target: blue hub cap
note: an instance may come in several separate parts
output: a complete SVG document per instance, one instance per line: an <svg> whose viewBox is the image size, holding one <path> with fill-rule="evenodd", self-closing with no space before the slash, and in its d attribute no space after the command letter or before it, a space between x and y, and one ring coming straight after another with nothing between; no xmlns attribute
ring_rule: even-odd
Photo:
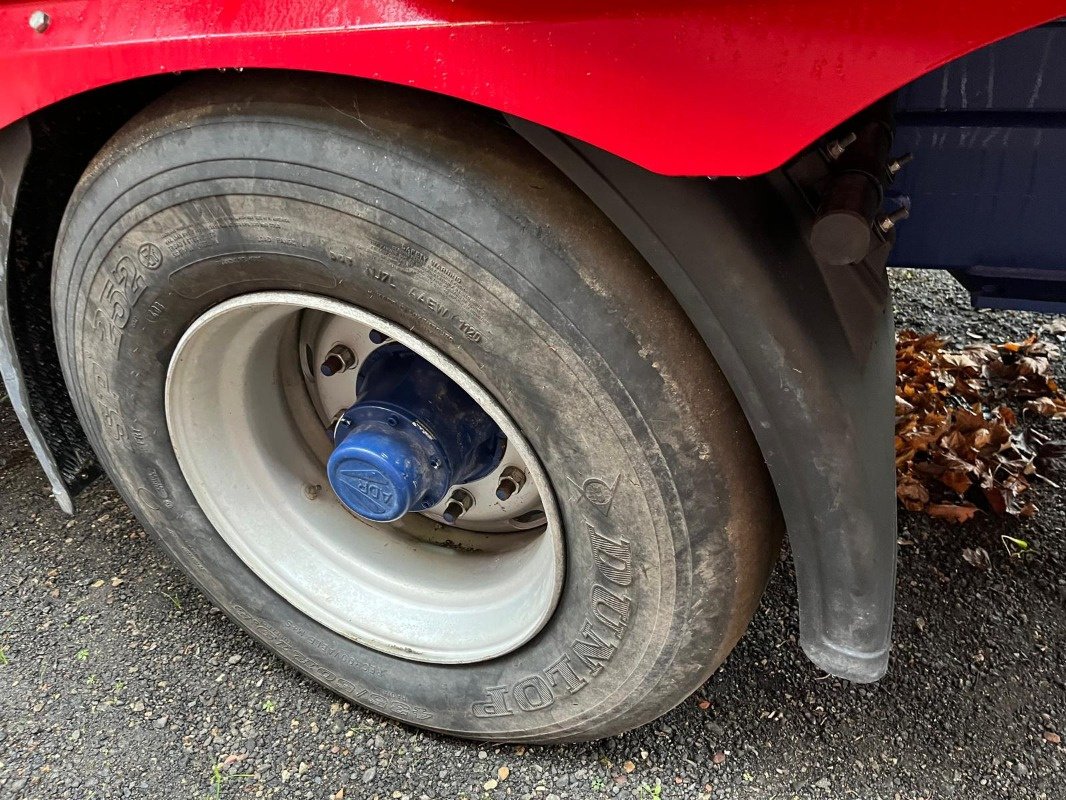
<svg viewBox="0 0 1066 800"><path fill-rule="evenodd" d="M419 355L396 343L379 347L366 360L359 372L356 389L357 402L343 414L334 429L334 448L327 465L328 478L336 495L352 513L377 522L393 522L408 512L426 510L443 500L451 487L483 477L500 464L506 440L494 421L455 383Z"/></svg>

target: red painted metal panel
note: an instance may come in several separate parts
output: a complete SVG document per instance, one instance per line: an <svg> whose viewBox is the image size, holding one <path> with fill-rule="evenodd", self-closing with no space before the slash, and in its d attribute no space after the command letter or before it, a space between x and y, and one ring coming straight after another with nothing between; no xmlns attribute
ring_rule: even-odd
<svg viewBox="0 0 1066 800"><path fill-rule="evenodd" d="M113 82L164 72L217 68L287 68L353 75L419 87L479 103L555 128L654 170L669 174L752 175L772 169L857 110L917 76L982 45L1066 13L1066 0L846 0L539 0L342 0L330 4L303 0L219 0L213 3L182 0L56 0L38 3L0 1L0 127L67 96ZM38 8L50 14L51 26L42 34L30 29L27 19Z"/></svg>

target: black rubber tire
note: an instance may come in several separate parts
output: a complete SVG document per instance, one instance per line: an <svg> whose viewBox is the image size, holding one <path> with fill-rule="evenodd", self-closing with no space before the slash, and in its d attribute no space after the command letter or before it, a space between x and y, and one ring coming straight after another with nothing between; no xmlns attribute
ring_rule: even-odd
<svg viewBox="0 0 1066 800"><path fill-rule="evenodd" d="M195 80L150 107L119 132L89 167L70 202L55 256L53 299L59 354L79 415L107 472L145 526L218 606L279 655L349 700L413 724L466 737L505 741L573 742L614 734L652 720L689 696L727 655L748 624L778 551L782 525L759 451L728 385L679 307L644 262L593 205L493 114L408 90L326 78L245 75ZM270 590L224 544L196 503L171 450L164 413L164 382L170 354L186 327L210 306L236 295L270 288L315 292L358 305L403 324L467 368L508 409L530 440L550 475L566 528L566 578L559 607L544 629L517 652L462 667L415 663L364 648L317 624Z"/></svg>

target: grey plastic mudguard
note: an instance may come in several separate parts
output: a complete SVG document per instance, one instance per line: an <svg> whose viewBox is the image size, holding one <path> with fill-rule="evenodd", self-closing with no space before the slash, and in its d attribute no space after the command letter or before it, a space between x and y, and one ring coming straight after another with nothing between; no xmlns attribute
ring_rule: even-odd
<svg viewBox="0 0 1066 800"><path fill-rule="evenodd" d="M884 266L887 246L858 266L826 267L817 263L806 244L811 213L802 195L782 173L747 180L664 177L538 125L509 117L509 123L591 197L656 270L692 320L732 386L761 447L784 514L797 575L801 646L810 659L826 672L857 682L877 681L887 669L894 601L896 522L894 454L894 338L890 294Z"/></svg>

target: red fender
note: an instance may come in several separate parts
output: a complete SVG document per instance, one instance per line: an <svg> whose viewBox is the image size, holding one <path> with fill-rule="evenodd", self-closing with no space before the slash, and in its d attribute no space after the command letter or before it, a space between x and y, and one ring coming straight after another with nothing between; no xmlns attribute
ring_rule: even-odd
<svg viewBox="0 0 1066 800"><path fill-rule="evenodd" d="M347 0L326 4L301 0L222 0L212 3L181 0L55 0L46 4L0 1L0 128L63 98L107 84L160 73L219 68L283 68L343 74L413 86L485 105L569 134L654 171L678 175L750 175L770 171L861 108L916 77L982 45L1066 13L1066 0L1028 0L1024 3L974 0L664 0L654 3L629 0ZM33 11L46 12L49 25L40 33L28 24Z"/></svg>

